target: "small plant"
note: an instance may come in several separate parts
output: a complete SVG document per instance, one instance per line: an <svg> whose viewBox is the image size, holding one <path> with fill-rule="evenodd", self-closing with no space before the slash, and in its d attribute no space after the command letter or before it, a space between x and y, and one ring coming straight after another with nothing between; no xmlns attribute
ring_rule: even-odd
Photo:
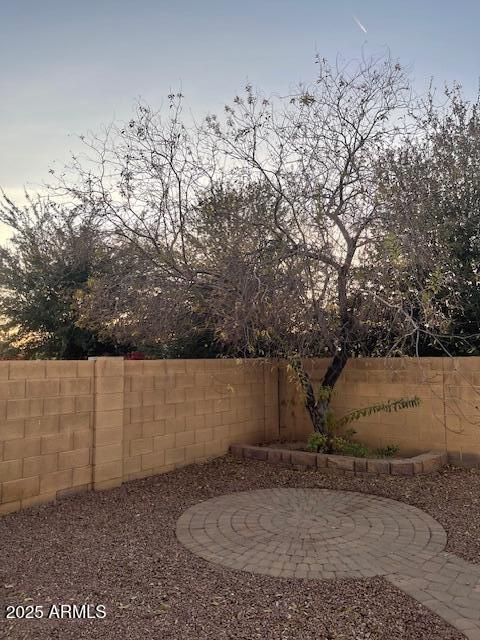
<svg viewBox="0 0 480 640"><path fill-rule="evenodd" d="M335 452L344 455L365 458L370 457L372 454L371 450L365 445L361 443L356 442L352 442L345 440L342 444L341 448Z"/></svg>
<svg viewBox="0 0 480 640"><path fill-rule="evenodd" d="M326 435L317 432L313 432L308 439L307 446L307 450L311 452L318 453L323 453L327 451L328 439Z"/></svg>
<svg viewBox="0 0 480 640"><path fill-rule="evenodd" d="M389 445L383 448L376 448L375 453L378 457L383 458L392 457L398 453L399 451L399 446L397 445Z"/></svg>
<svg viewBox="0 0 480 640"><path fill-rule="evenodd" d="M373 450L361 443L351 440L355 432L353 429L345 433L344 437L338 436L333 436L329 438L326 435L314 432L309 436L306 449L311 452L318 453L327 453L364 458L380 458L391 457L398 453L399 449L398 445L391 445Z"/></svg>
<svg viewBox="0 0 480 640"><path fill-rule="evenodd" d="M395 400L389 400L362 408L353 410L340 418L336 417L331 407L327 407L324 411L325 419L325 432L319 432L315 431L309 436L306 450L317 453L328 453L348 455L358 457L393 457L399 450L398 445L391 445L373 450L363 444L352 439L357 432L351 427L343 431L343 435L337 435L339 429L348 425L363 417L382 412L390 413L405 409L419 406L421 400L416 396L409 398L402 398ZM316 404L329 403L332 397L333 392L331 388L319 386L316 396Z"/></svg>
<svg viewBox="0 0 480 640"><path fill-rule="evenodd" d="M412 398L402 398L395 400L389 400L385 402L371 405L370 406L355 410L347 414L338 420L335 421L335 429L351 423L363 417L367 417L373 414L381 412L396 412L403 409L416 407L420 405L420 400L417 395Z"/></svg>

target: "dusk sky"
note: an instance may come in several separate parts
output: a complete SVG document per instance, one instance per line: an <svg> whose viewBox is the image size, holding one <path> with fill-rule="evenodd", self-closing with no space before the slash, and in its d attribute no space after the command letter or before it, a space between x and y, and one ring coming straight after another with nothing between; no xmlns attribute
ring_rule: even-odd
<svg viewBox="0 0 480 640"><path fill-rule="evenodd" d="M347 58L358 56L363 45L367 53L378 52L387 45L392 55L411 68L415 87L421 91L433 75L437 84L458 79L470 96L477 90L480 67L480 40L478 36L480 1L414 0L388 1L254 0L233 1L195 0L1 0L0 5L0 149L0 184L11 197L20 198L25 185L33 191L48 177L49 166L61 167L71 151L80 148L76 136L114 120L128 118L139 96L153 106L159 106L170 91L181 89L190 108L200 117L208 111L218 112L248 81L270 93L283 93L301 81L313 81L316 73L315 52L330 59L340 53ZM353 17L367 30L366 34Z"/></svg>

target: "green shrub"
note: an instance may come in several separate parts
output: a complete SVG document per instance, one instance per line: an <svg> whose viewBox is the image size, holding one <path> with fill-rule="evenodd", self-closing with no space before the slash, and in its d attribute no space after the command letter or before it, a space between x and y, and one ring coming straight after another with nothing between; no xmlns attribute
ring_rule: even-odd
<svg viewBox="0 0 480 640"><path fill-rule="evenodd" d="M399 450L399 446L397 445L389 445L383 448L376 448L375 453L378 457L382 458L391 457L397 454Z"/></svg>
<svg viewBox="0 0 480 640"><path fill-rule="evenodd" d="M339 436L335 436L327 437L326 435L316 432L311 433L308 440L306 449L311 452L318 453L327 453L364 458L374 458L378 457L382 458L394 456L400 448L396 445L391 445L373 450L361 443L351 440L355 432L352 428L346 432L343 437Z"/></svg>
<svg viewBox="0 0 480 640"><path fill-rule="evenodd" d="M307 446L307 450L311 452L318 453L322 453L327 452L328 446L328 439L326 435L317 432L313 432L308 439Z"/></svg>
<svg viewBox="0 0 480 640"><path fill-rule="evenodd" d="M340 418L336 417L330 406L325 409L324 433L314 432L309 436L306 450L317 453L333 453L358 457L391 457L398 453L399 447L395 444L373 450L361 443L354 441L353 438L356 433L352 427L345 430L343 436L337 435L339 429L346 426L360 419L377 413L384 412L390 413L405 409L419 406L420 402L418 395L410 398L402 398L378 403L352 411ZM333 389L321 386L317 390L316 399L317 403L330 401L333 393Z"/></svg>
<svg viewBox="0 0 480 640"><path fill-rule="evenodd" d="M344 441L344 443L340 449L335 453L340 453L344 455L365 458L370 457L372 452L370 450L367 446L361 443L355 442Z"/></svg>

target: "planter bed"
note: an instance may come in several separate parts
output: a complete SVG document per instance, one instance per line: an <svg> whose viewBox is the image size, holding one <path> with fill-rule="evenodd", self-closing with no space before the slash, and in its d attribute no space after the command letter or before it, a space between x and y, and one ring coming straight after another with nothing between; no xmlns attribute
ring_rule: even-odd
<svg viewBox="0 0 480 640"><path fill-rule="evenodd" d="M299 449L296 443L292 443L292 449L287 445L251 446L253 445L235 444L231 445L230 451L233 456L240 458L263 460L274 464L301 469L315 468L325 472L334 472L346 475L370 475L374 476L383 475L411 476L425 474L437 471L447 464L447 457L445 453L432 451L409 458L391 458L387 459L354 457L339 455L310 453Z"/></svg>

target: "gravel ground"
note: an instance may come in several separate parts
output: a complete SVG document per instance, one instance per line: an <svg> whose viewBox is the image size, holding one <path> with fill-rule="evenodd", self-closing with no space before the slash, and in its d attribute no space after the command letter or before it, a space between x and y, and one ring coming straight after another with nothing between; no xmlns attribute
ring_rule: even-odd
<svg viewBox="0 0 480 640"><path fill-rule="evenodd" d="M296 640L456 640L464 637L445 622L381 578L321 582L279 579L228 570L208 563L190 554L176 540L174 530L177 517L189 506L201 500L234 491L277 486L338 488L377 494L405 501L426 510L443 525L449 536L448 549L470 561L480 562L480 473L450 469L424 478L369 478L330 476L314 472L285 469L254 461L237 461L227 457L202 465L194 465L105 492L91 492L49 505L33 508L0 519L0 592L1 604L43 605L46 612L52 603L106 604L105 620L46 620L1 621L0 638L47 640L52 639L213 640L228 638Z"/></svg>

